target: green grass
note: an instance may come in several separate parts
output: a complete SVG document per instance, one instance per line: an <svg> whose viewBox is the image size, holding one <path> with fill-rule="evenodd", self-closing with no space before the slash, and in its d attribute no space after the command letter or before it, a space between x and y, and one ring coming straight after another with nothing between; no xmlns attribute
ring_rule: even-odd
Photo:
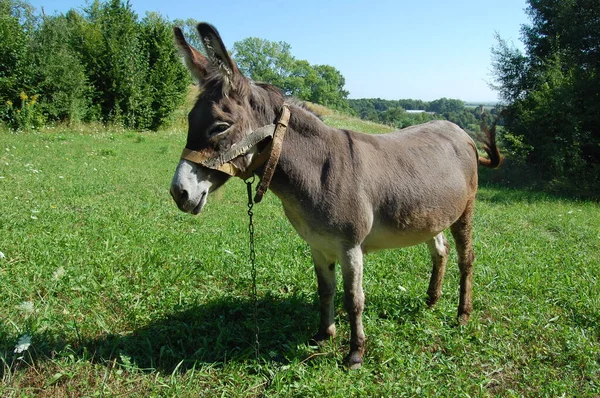
<svg viewBox="0 0 600 398"><path fill-rule="evenodd" d="M430 269L429 256L424 246L382 252L366 257L364 283L367 299L364 321L368 340L364 367L357 371L347 371L341 364L348 347L349 329L339 293L336 304L339 336L317 351L305 344L318 326L317 290L308 248L290 227L276 198L270 193L255 209L258 275L260 359L255 359L245 188L241 181L232 180L210 200L203 214L195 217L181 213L169 197L168 188L185 136L183 132L138 133L100 128L54 129L33 133L0 133L0 250L6 257L0 260L0 396L285 396L550 396L599 396L600 384L600 207L597 203L560 199L540 193L482 186L476 208L474 245L477 255L474 286L474 313L468 326L456 324L458 275L455 256L450 259L443 297L435 308L428 311L424 304ZM374 130L337 114L323 115L328 123L349 128ZM13 353L20 336L32 335L32 345L22 354Z"/></svg>
<svg viewBox="0 0 600 398"><path fill-rule="evenodd" d="M348 115L325 107L317 104L307 103L308 107L314 112L320 116L325 123L333 127L373 134L387 133L396 129L393 127L380 124L354 117Z"/></svg>

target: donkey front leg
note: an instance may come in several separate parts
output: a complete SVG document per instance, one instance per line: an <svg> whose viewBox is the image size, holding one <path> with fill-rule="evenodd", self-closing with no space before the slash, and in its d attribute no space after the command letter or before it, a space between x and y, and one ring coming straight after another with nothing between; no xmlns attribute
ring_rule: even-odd
<svg viewBox="0 0 600 398"><path fill-rule="evenodd" d="M336 288L335 265L335 260L328 258L321 252L311 248L317 278L319 299L320 299L320 324L318 333L312 339L314 342L319 343L330 338L335 336L336 331L334 317L334 297Z"/></svg>
<svg viewBox="0 0 600 398"><path fill-rule="evenodd" d="M364 307L364 295L362 286L363 266L363 253L360 246L356 246L343 252L340 259L344 285L344 304L349 316L351 329L350 352L346 359L347 365L352 369L360 368L362 364L365 347L365 338L362 321L362 315Z"/></svg>

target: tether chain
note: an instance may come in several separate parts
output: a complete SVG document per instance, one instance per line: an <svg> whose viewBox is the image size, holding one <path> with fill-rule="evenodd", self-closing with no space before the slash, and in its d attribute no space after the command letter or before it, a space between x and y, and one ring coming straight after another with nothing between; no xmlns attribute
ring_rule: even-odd
<svg viewBox="0 0 600 398"><path fill-rule="evenodd" d="M247 213L249 217L249 224L248 228L249 234L249 254L251 266L252 287L251 291L253 302L253 315L255 339L254 344L255 356L257 360L259 359L260 347L259 338L258 315L258 301L256 277L256 267L255 262L256 258L254 242L253 207L254 205L252 195L252 187L254 180L254 176L252 179L246 181L248 200L248 208Z"/></svg>

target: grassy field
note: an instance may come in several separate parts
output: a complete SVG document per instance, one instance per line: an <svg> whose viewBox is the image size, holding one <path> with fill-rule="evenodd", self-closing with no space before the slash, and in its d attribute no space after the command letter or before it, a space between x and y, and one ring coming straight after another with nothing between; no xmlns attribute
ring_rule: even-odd
<svg viewBox="0 0 600 398"><path fill-rule="evenodd" d="M456 325L458 274L454 253L450 260L443 297L433 310L424 305L430 267L426 246L370 254L365 261L366 310L363 318L368 339L364 367L357 371L347 371L341 364L348 347L349 329L339 293L337 297L338 337L317 351L305 344L318 326L316 287L308 247L292 230L272 193L255 208L258 279L259 360L255 359L245 188L241 181L231 181L210 200L203 213L196 217L180 213L168 195L168 187L186 135L182 132L139 133L90 127L50 130L31 133L0 133L0 397L111 396L283 396L578 396L600 396L600 204L551 197L546 194L487 186L480 188L475 217L475 248L474 313L468 326ZM374 132L387 129L331 113L323 116L329 124Z"/></svg>

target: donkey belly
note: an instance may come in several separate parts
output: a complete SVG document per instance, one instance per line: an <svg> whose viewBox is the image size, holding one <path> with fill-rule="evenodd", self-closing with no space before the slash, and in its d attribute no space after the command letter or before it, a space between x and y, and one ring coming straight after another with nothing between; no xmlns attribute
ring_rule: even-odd
<svg viewBox="0 0 600 398"><path fill-rule="evenodd" d="M431 231L409 231L411 232L397 230L381 226L374 228L365 239L363 243L363 253L372 252L386 249L407 247L419 244L428 241L438 234L440 231L433 232Z"/></svg>
<svg viewBox="0 0 600 398"><path fill-rule="evenodd" d="M382 225L372 224L368 234L362 238L356 236L352 237L346 235L342 233L335 233L331 232L331 226L327 224L326 220L312 221L314 222L307 221L308 217L303 217L286 207L286 216L298 234L314 249L333 258L337 257L343 247L355 239L359 240L356 243L360 244L364 253L372 252L385 249L408 247L428 241L438 234L441 231L426 229L417 231L411 230L398 229Z"/></svg>

